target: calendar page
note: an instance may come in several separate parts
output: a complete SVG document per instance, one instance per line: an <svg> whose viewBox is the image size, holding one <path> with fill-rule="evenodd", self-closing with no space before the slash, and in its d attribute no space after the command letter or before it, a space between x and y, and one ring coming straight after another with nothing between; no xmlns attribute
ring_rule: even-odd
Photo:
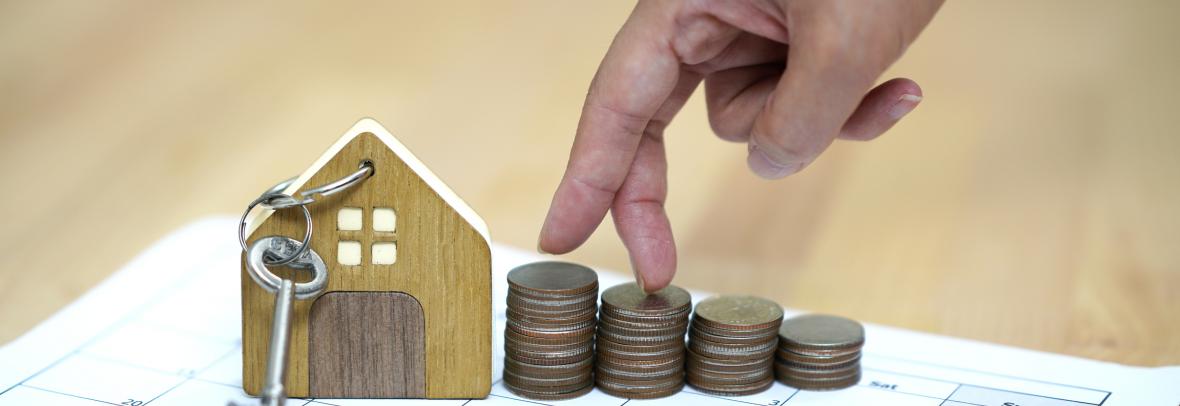
<svg viewBox="0 0 1180 406"><path fill-rule="evenodd" d="M220 217L198 221L161 240L93 290L28 333L0 349L0 405L223 405L230 400L252 402L241 390L239 248L235 239L236 218ZM687 388L675 396L650 401L615 398L598 391L568 401L544 402L521 399L500 385L505 321L506 274L513 266L541 259L538 254L502 246L493 247L495 330L494 385L489 398L470 400L426 400L290 399L288 405L491 405L524 406L543 404L578 405L791 405L973 405L1004 406L1109 405L1113 406L1180 405L1180 367L1140 368L956 339L868 324L863 359L863 377L858 385L844 390L825 392L802 391L777 383L767 391L752 396L716 397ZM630 276L599 269L602 288L629 281ZM698 301L705 293L693 292Z"/></svg>

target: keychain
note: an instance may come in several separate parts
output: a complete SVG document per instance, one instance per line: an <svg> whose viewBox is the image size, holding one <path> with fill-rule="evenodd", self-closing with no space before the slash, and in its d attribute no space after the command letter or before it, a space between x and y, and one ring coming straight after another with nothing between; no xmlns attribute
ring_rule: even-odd
<svg viewBox="0 0 1180 406"><path fill-rule="evenodd" d="M260 404L267 406L281 406L287 398L284 384L291 329L293 301L314 299L326 289L328 278L327 267L320 255L309 246L314 227L311 214L307 206L322 198L341 192L363 181L374 173L372 163L366 161L361 164L359 169L348 176L322 186L301 192L296 197L282 192L296 179L292 178L275 185L249 204L240 221L238 233L239 242L246 255L246 269L252 280L268 292L275 294L274 310L265 378L265 385L261 393ZM297 208L301 209L306 222L306 229L302 241L283 236L265 236L248 245L246 241L247 217L257 207L274 210ZM269 270L267 266L285 266L296 270L313 272L312 281L298 283L279 277Z"/></svg>
<svg viewBox="0 0 1180 406"><path fill-rule="evenodd" d="M241 263L243 391L274 405L284 398L482 398L488 396L492 381L492 279L490 242L486 223L421 161L376 121L362 118L295 179L286 180L266 190L248 205L239 225L238 238L244 252Z"/></svg>

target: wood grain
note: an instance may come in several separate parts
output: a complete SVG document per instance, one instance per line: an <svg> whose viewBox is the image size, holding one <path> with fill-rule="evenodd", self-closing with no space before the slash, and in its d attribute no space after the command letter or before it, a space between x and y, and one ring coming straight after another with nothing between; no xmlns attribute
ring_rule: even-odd
<svg viewBox="0 0 1180 406"><path fill-rule="evenodd" d="M689 288L765 295L786 306L841 314L859 320L1052 352L1141 365L1180 364L1180 214L1180 143L1176 96L1180 91L1180 1L999 0L948 2L909 50L881 79L906 76L923 86L923 103L887 134L869 143L837 141L814 165L782 182L763 182L746 171L743 145L721 142L711 134L704 102L698 91L667 130L670 219L680 247L676 283ZM38 0L0 3L0 188L0 230L0 341L9 341L75 299L165 234L198 217L211 214L239 215L245 204L275 182L297 174L342 131L363 115L378 118L483 216L497 242L531 249L563 168L588 85L600 60L634 2L505 1L452 3L412 1L363 3L316 2L260 3ZM563 259L629 272L629 262L609 220L582 248Z"/></svg>
<svg viewBox="0 0 1180 406"><path fill-rule="evenodd" d="M489 246L482 236L371 132L357 135L299 188L303 190L332 182L356 171L362 161L372 161L374 174L356 186L308 206L317 229L312 238L311 247L325 259L329 272L327 292L403 292L420 302L425 322L425 396L431 398L484 398L489 393L491 384L491 267ZM247 393L257 394L263 382L273 303L273 297L250 279L242 269L243 343L243 385ZM361 231L336 231L335 226L339 209L344 207L362 208L370 220L373 207L393 208L398 214L396 238L399 251L397 261L389 265L371 264L367 250L376 241L388 241L393 235L372 232L372 221L365 221ZM293 397L319 396L309 391L309 313L313 302L306 300L295 302L287 380L288 394ZM270 235L301 237L305 226L302 214L296 210L283 210L264 219L248 241ZM359 241L362 247L361 266L342 265L335 259L339 240ZM298 277L290 269L280 268L274 272L283 277Z"/></svg>
<svg viewBox="0 0 1180 406"><path fill-rule="evenodd" d="M311 307L308 353L310 382L310 396L324 398L425 398L425 331L422 307L412 296L397 292L332 292L319 297Z"/></svg>

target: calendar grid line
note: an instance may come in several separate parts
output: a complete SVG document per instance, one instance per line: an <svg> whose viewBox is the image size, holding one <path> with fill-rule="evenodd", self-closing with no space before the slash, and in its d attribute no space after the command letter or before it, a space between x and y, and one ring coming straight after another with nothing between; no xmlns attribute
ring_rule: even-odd
<svg viewBox="0 0 1180 406"><path fill-rule="evenodd" d="M489 396L519 401L534 404L546 406L553 406L550 404L544 403L513 397L494 394L489 394Z"/></svg>
<svg viewBox="0 0 1180 406"><path fill-rule="evenodd" d="M45 392L52 393L57 395L66 396L79 399L87 400L100 403L118 406L122 406L115 403L87 397L53 390L30 385L26 384L21 384L17 386L25 387Z"/></svg>
<svg viewBox="0 0 1180 406"><path fill-rule="evenodd" d="M147 406L156 400L183 385L193 380L195 376L199 375L207 370L214 365L231 356L240 350L240 346L224 354L218 358L210 362L206 365L198 370L195 370L191 373L185 375L185 379L167 390L144 403L143 406Z"/></svg>
<svg viewBox="0 0 1180 406"><path fill-rule="evenodd" d="M85 341L50 364L0 392L0 397L19 386L25 386L63 395L85 398L71 394L37 388L26 384L29 381L37 377L68 359L81 353L83 349L97 342L140 316L153 305L159 303L171 294L200 276L201 272L185 272L186 277L179 278L134 309L120 317L115 321L105 327ZM210 256L198 266L194 266L189 270L202 269L208 266L216 256ZM99 401L105 403L111 402Z"/></svg>
<svg viewBox="0 0 1180 406"><path fill-rule="evenodd" d="M866 352L863 354L872 354L872 357L890 359L910 363L945 369L950 369L972 373L1025 381L1092 391L1097 392L1103 392L1109 394L1110 391L1095 388L1041 380L979 370L959 366L951 365L939 364L880 354L875 352ZM926 379L937 380L937 378L933 378L922 376L921 378ZM1095 405L1101 405L1101 403L1089 403ZM1089 402L1079 402L1083 404Z"/></svg>
<svg viewBox="0 0 1180 406"><path fill-rule="evenodd" d="M943 400L940 404L940 406L945 405L947 401L951 398L962 388L962 384L960 383L961 384L957 384L956 388L949 394Z"/></svg>
<svg viewBox="0 0 1180 406"><path fill-rule="evenodd" d="M881 388L861 383L856 386L875 390L891 392L892 393L900 393L913 396L917 396L937 400L941 400L945 401L949 399L949 396L945 398L941 397L926 395L918 393L909 392L892 390ZM893 373L893 372L876 369L874 370L879 371L885 373ZM950 395L953 396L953 391ZM970 404L975 405L974 402ZM906 375L904 374L897 374L900 375ZM968 402L962 402L965 403L970 403Z"/></svg>
<svg viewBox="0 0 1180 406"><path fill-rule="evenodd" d="M714 395L692 391L683 391L682 393L690 394L699 396L712 398L716 399L747 404L761 406L765 406L758 403L751 402L735 399L728 398L721 396Z"/></svg>

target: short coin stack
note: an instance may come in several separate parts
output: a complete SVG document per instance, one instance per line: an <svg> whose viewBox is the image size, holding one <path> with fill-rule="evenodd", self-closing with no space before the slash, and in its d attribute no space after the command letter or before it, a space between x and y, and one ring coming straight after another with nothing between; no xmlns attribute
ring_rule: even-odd
<svg viewBox="0 0 1180 406"><path fill-rule="evenodd" d="M754 394L768 389L774 383L773 357L777 344L779 327L782 321L783 313L781 306L772 301L752 296L727 295L714 297L701 301L696 307L691 323L687 368L687 382L701 392L718 395L735 396Z"/></svg>
<svg viewBox="0 0 1180 406"><path fill-rule="evenodd" d="M523 397L539 400L559 400L573 398L589 392L593 387L593 341L596 322L598 283L596 272L586 267L564 262L538 262L517 267L508 273L509 291L507 301L507 327L505 331L505 353L504 384L512 392Z"/></svg>
<svg viewBox="0 0 1180 406"><path fill-rule="evenodd" d="M865 338L864 329L858 322L841 317L825 315L804 315L785 320L779 331L779 347L777 351L775 369L777 378L780 382L799 389L812 390L832 390L845 388L857 384L860 378L860 357Z"/></svg>
<svg viewBox="0 0 1180 406"><path fill-rule="evenodd" d="M597 348L596 383L600 390L615 396L636 399L648 399L668 396L679 392L684 386L685 335L691 308L691 295L680 287L670 286L648 295L634 282L611 287L603 292L600 319L596 341Z"/></svg>

